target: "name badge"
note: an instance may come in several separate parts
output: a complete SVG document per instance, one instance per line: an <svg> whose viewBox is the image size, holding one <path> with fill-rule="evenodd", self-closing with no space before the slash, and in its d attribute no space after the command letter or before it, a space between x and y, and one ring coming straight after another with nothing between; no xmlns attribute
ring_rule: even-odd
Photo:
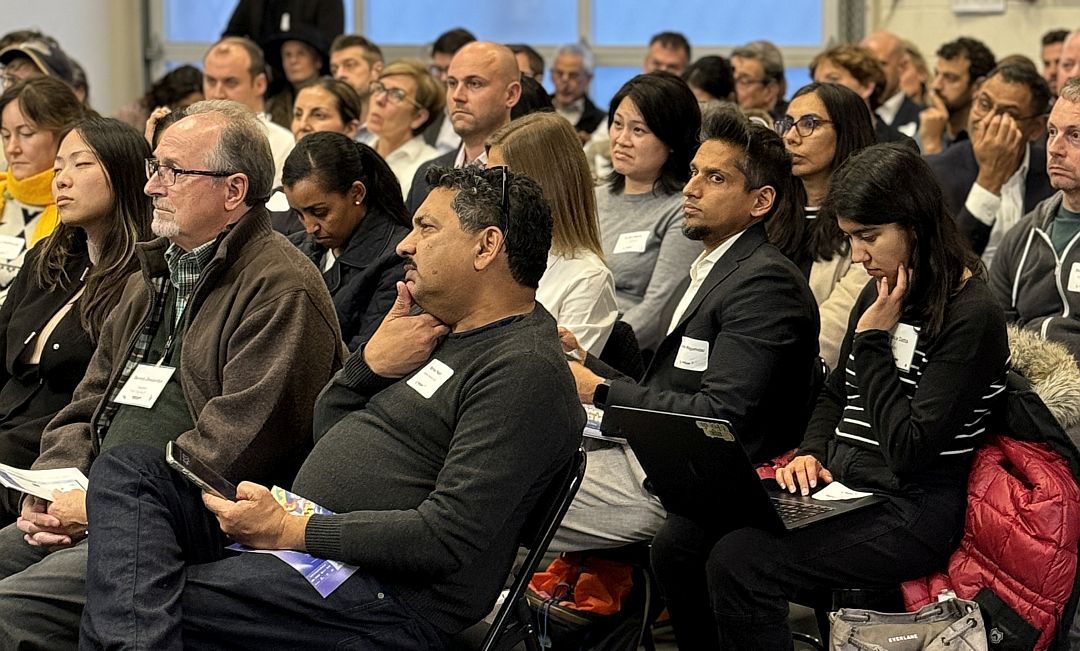
<svg viewBox="0 0 1080 651"><path fill-rule="evenodd" d="M699 372L705 371L708 367L709 355L709 342L695 339L683 336L677 356L674 362L674 366L680 369Z"/></svg>
<svg viewBox="0 0 1080 651"><path fill-rule="evenodd" d="M1080 292L1080 262L1074 262L1071 267L1067 288L1071 292Z"/></svg>
<svg viewBox="0 0 1080 651"><path fill-rule="evenodd" d="M116 397L115 402L126 405L149 409L153 407L176 369L175 367L138 364Z"/></svg>
<svg viewBox="0 0 1080 651"><path fill-rule="evenodd" d="M7 261L17 258L25 249L25 238L4 235L0 235L0 259Z"/></svg>
<svg viewBox="0 0 1080 651"><path fill-rule="evenodd" d="M650 231L639 231L624 233L620 235L613 250L613 254L628 253L640 253L645 251Z"/></svg>
<svg viewBox="0 0 1080 651"><path fill-rule="evenodd" d="M891 333L890 338L892 353L896 366L901 370L906 371L910 370L918 337L918 333L914 327L910 325L902 323L898 323Z"/></svg>
<svg viewBox="0 0 1080 651"><path fill-rule="evenodd" d="M439 388L454 374L454 370L437 359L432 359L428 364L407 381L407 385L411 387L426 399L430 399Z"/></svg>

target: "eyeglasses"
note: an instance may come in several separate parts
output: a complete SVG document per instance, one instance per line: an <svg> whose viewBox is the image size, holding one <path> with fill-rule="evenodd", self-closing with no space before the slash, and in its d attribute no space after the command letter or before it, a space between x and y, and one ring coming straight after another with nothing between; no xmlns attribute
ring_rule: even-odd
<svg viewBox="0 0 1080 651"><path fill-rule="evenodd" d="M500 217L500 228L505 242L507 240L509 229L510 197L509 196L509 167L504 165L491 168L489 169L501 171Z"/></svg>
<svg viewBox="0 0 1080 651"><path fill-rule="evenodd" d="M738 86L746 87L758 84L765 85L769 82L765 78L756 79L744 76L735 78L734 82Z"/></svg>
<svg viewBox="0 0 1080 651"><path fill-rule="evenodd" d="M831 124L832 120L826 120L812 114L808 114L795 119L790 116L786 116L775 121L774 126L776 131L780 136L784 136L793 126L796 130L797 134L801 137L808 137L812 135L817 127L824 124Z"/></svg>
<svg viewBox="0 0 1080 651"><path fill-rule="evenodd" d="M195 170L183 169L165 165L155 158L145 158L145 168L147 180L151 180L156 175L161 185L165 187L170 187L174 185L179 175L191 175L223 178L231 175L235 172L219 171Z"/></svg>
<svg viewBox="0 0 1080 651"><path fill-rule="evenodd" d="M395 104L400 104L407 101L417 108L423 108L423 106L408 96L408 92L401 88L393 88L387 87L380 82L376 81L370 84L369 89L372 96L376 97L382 93L386 93L389 100Z"/></svg>
<svg viewBox="0 0 1080 651"><path fill-rule="evenodd" d="M1002 116L1007 115L1017 122L1028 120L1034 118L1040 117L1045 113L1035 113L1025 116L1021 116L1017 110L996 106L988 95L984 93L980 93L976 98L974 102L974 107L979 115L998 115Z"/></svg>

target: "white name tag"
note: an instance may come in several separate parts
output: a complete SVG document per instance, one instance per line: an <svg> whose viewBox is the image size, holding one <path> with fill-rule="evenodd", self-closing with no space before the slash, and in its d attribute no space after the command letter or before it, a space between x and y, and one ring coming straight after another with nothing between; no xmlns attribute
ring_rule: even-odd
<svg viewBox="0 0 1080 651"><path fill-rule="evenodd" d="M0 259L7 261L17 258L25 249L25 238L4 235L0 235Z"/></svg>
<svg viewBox="0 0 1080 651"><path fill-rule="evenodd" d="M175 367L139 364L133 372L115 399L117 403L149 409L153 407L176 369Z"/></svg>
<svg viewBox="0 0 1080 651"><path fill-rule="evenodd" d="M407 384L425 398L429 400L439 388L454 374L454 370L437 359L432 359L427 365L406 382Z"/></svg>
<svg viewBox="0 0 1080 651"><path fill-rule="evenodd" d="M915 350L918 334L914 327L908 324L898 323L890 335L890 341L895 364L900 370L909 371Z"/></svg>
<svg viewBox="0 0 1080 651"><path fill-rule="evenodd" d="M1069 276L1067 289L1071 292L1080 292L1080 262L1074 262L1072 265Z"/></svg>
<svg viewBox="0 0 1080 651"><path fill-rule="evenodd" d="M709 342L695 339L683 336L680 348L673 365L680 369L699 372L704 371L708 368L709 354Z"/></svg>
<svg viewBox="0 0 1080 651"><path fill-rule="evenodd" d="M621 234L618 239L613 251L614 254L627 253L640 253L645 251L650 231L639 231L635 232L630 232Z"/></svg>

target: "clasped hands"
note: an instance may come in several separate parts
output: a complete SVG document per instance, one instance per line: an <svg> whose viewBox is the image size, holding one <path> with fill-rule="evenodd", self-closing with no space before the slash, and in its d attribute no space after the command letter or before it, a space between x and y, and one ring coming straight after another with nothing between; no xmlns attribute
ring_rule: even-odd
<svg viewBox="0 0 1080 651"><path fill-rule="evenodd" d="M21 513L17 521L17 528L24 533L24 539L29 545L47 547L50 551L70 547L87 536L87 520L85 504L86 492L81 490L55 491L52 502L29 494L23 501Z"/></svg>

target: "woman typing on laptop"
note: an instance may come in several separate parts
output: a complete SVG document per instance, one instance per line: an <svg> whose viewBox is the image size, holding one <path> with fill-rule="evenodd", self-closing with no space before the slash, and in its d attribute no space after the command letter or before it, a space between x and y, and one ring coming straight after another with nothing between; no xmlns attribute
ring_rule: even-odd
<svg viewBox="0 0 1080 651"><path fill-rule="evenodd" d="M787 624L788 600L808 590L837 587L891 587L943 567L962 531L968 474L973 454L1003 394L1009 353L1003 313L986 286L984 269L959 238L930 170L918 155L895 145L877 145L853 155L833 176L820 218L835 219L850 241L852 261L865 267L871 278L852 310L837 369L830 376L794 461L776 473L781 488L806 494L831 481L885 497L884 503L785 534L744 527L710 539L697 523L674 514L653 544L653 563L670 610L680 648L781 649L793 647Z"/></svg>

